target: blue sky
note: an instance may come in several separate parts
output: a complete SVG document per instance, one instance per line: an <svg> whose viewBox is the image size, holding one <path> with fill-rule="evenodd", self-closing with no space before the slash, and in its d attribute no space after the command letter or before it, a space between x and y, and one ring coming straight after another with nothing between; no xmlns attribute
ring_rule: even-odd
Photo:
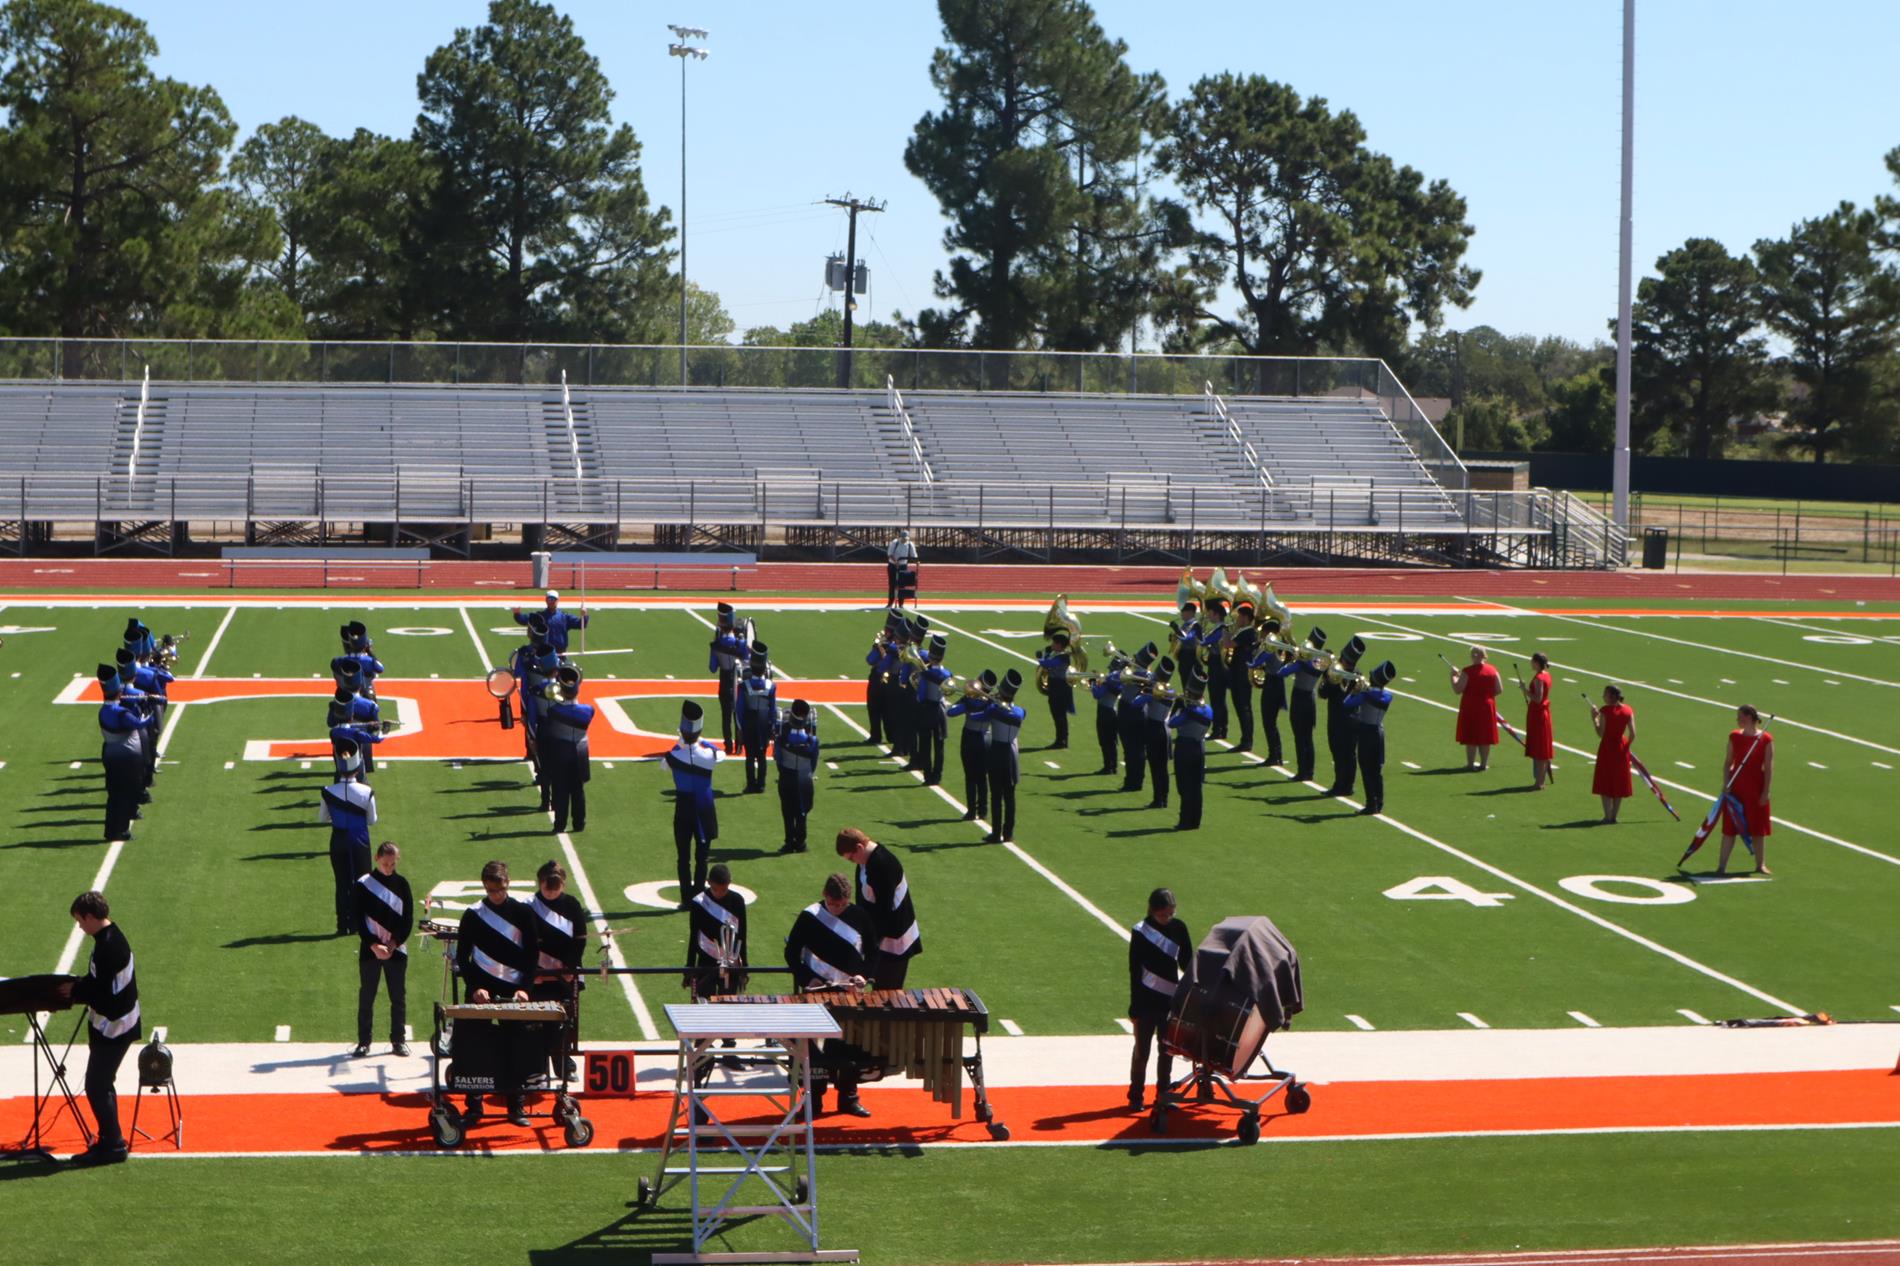
<svg viewBox="0 0 1900 1266"><path fill-rule="evenodd" d="M1448 313L1447 325L1601 339L1615 301L1621 0L1450 0L1438 5L1362 0L1350 5L1199 0L1192 4L1097 0L1102 26L1128 43L1133 67L1159 71L1176 94L1204 73L1262 73L1358 113L1373 147L1461 191L1476 229L1468 259L1486 274L1470 309ZM937 104L926 71L940 34L934 2L906 0L768 3L763 0L563 0L616 89L615 112L642 140L649 196L676 209L679 195L680 62L667 56L668 22L708 28L711 59L689 65L689 265L692 278L719 293L741 326L806 319L832 300L821 288L823 256L844 246L843 215L813 202L847 190L888 200L889 211L862 221L860 251L873 271L869 313L913 312L933 302L931 276L942 263L942 218L933 197L904 168L901 154L914 122ZM1880 159L1900 141L1900 82L1891 65L1900 41L1900 1L1641 0L1638 23L1636 259L1640 270L1689 236L1713 236L1738 251L1844 199L1865 203L1891 187ZM294 112L339 135L361 126L406 135L416 115L415 78L429 52L487 11L480 0L332 0L320 5L237 4L224 0L133 0L160 44L163 73L216 87L243 131Z"/></svg>

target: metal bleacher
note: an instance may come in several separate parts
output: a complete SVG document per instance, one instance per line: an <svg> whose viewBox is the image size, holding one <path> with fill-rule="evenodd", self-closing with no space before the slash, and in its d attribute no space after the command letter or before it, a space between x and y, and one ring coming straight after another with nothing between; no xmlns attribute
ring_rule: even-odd
<svg viewBox="0 0 1900 1266"><path fill-rule="evenodd" d="M1436 482L1375 400L1347 396L1288 399L1239 397L1227 401L1228 412L1256 450L1297 515L1308 522L1342 526L1410 524L1416 528L1461 522L1457 505Z"/></svg>

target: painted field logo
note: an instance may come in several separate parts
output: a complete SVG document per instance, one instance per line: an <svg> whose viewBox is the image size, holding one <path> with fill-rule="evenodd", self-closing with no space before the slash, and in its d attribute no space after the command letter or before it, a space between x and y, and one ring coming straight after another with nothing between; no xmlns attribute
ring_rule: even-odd
<svg viewBox="0 0 1900 1266"><path fill-rule="evenodd" d="M496 703L481 680L383 679L378 681L378 699L384 716L402 723L375 749L376 760L512 760L524 755L521 730L503 731ZM590 755L597 760L633 760L660 756L677 740L673 731L647 731L636 724L625 707L629 700L688 698L717 699L717 681L709 680L616 680L588 682L581 699L597 708L599 716L589 735ZM328 735L319 732L318 705L330 699L335 686L327 679L206 678L176 680L168 691L171 702L198 705L265 699L308 699L312 732L304 738L245 738L242 758L248 761L329 759ZM861 680L780 681L782 699L804 698L813 703L863 703L865 686ZM75 677L54 701L61 704L98 705L102 700L96 679Z"/></svg>

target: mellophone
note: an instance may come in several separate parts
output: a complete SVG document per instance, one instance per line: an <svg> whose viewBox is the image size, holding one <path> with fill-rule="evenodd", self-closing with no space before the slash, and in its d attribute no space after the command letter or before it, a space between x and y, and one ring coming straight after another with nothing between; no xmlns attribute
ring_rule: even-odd
<svg viewBox="0 0 1900 1266"><path fill-rule="evenodd" d="M442 1018L449 1020L475 1020L517 1022L548 1022L565 1023L568 1015L565 1005L558 1001L547 1001L471 1003L444 1004L440 1008Z"/></svg>
<svg viewBox="0 0 1900 1266"><path fill-rule="evenodd" d="M989 1028L988 1011L980 997L968 988L941 988L867 991L814 991L792 996L722 996L715 1000L721 1003L818 1003L824 1005L842 1030L842 1042L868 1052L873 1062L860 1065L861 1080L878 1080L889 1073L920 1079L936 1101L950 1105L952 1119L960 1119L964 1073L969 1073L979 1119L988 1122L992 1116L983 1079L980 1038ZM966 1024L978 1040L974 1056L964 1057L961 1041Z"/></svg>

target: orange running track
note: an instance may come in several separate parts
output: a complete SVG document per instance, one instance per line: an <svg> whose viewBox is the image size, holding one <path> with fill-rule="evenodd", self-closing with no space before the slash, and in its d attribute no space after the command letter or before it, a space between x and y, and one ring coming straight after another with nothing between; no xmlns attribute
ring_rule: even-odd
<svg viewBox="0 0 1900 1266"><path fill-rule="evenodd" d="M1639 1131L1753 1127L1900 1126L1900 1077L1874 1070L1776 1074L1558 1078L1417 1082L1346 1082L1314 1086L1311 1111L1287 1116L1277 1096L1263 1113L1263 1140L1593 1131ZM436 1150L428 1131L426 1098L419 1096L315 1094L197 1095L183 1097L186 1153L251 1154ZM991 1103L1017 1143L1070 1144L1153 1141L1148 1116L1130 1113L1120 1087L993 1088ZM870 1088L862 1092L872 1118L823 1117L817 1136L821 1145L988 1143L986 1128L968 1117L958 1122L924 1090ZM666 1124L671 1097L650 1091L631 1099L582 1099L584 1113L596 1126L593 1150L655 1147ZM562 1150L561 1130L542 1120L527 1130L507 1125L491 1099L490 1114L465 1147ZM1177 1141L1231 1138L1237 1114L1229 1107L1190 1105L1170 1111L1168 1138ZM24 1136L31 1116L30 1099L0 1100L0 1140ZM78 1130L64 1116L48 1130L48 1144L60 1152L80 1149ZM163 1102L148 1095L139 1125L158 1134L166 1124ZM140 1151L172 1151L169 1143L140 1142ZM132 1104L129 1095L120 1101L128 1131Z"/></svg>

